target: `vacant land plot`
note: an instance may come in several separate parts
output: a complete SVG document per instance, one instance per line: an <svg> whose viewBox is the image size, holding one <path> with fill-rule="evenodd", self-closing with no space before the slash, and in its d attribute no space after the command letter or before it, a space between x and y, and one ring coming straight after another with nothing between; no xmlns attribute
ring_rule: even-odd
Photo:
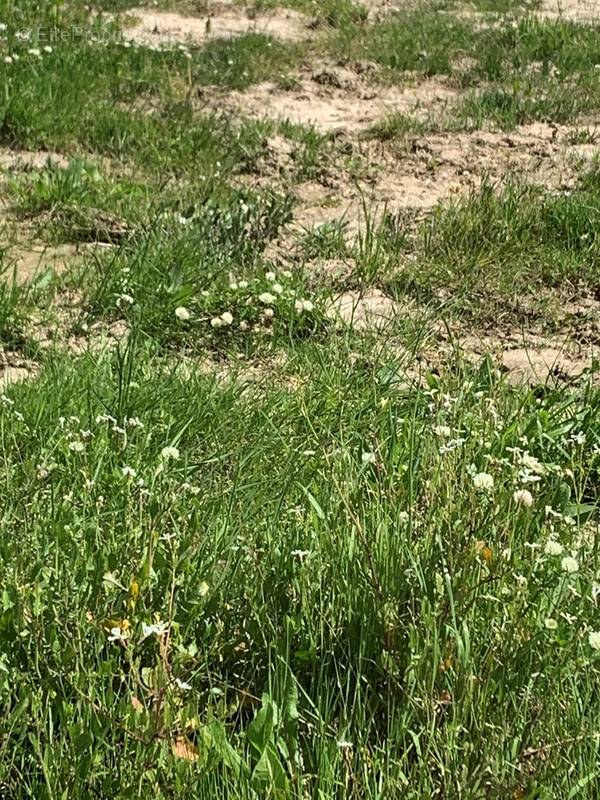
<svg viewBox="0 0 600 800"><path fill-rule="evenodd" d="M587 0L247 0L42 2L0 0L0 742L1 798L222 798L597 800L600 786L600 563L597 508L600 482L600 388L595 364L600 328L600 4Z"/></svg>

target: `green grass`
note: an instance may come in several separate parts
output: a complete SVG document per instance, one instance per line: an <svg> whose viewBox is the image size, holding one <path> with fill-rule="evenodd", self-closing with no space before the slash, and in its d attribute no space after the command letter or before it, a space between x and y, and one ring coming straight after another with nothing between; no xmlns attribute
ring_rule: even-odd
<svg viewBox="0 0 600 800"><path fill-rule="evenodd" d="M35 360L38 372L0 390L0 796L8 798L205 798L310 800L459 800L596 800L599 779L600 631L597 608L600 396L593 364L578 381L514 386L492 357L466 358L452 335L460 322L475 336L498 324L557 332L572 343L581 332L557 312L565 295L597 293L600 182L598 165L583 169L570 192L554 192L508 180L439 206L424 218L364 202L357 232L349 220L299 227L295 186L306 179L344 188L351 167L367 178L381 155L403 157L393 140L428 129L397 113L360 136L328 136L287 122L239 120L220 113L220 94L267 79L287 83L299 63L330 48L344 59L374 59L397 81L404 70L446 76L471 92L451 122L456 127L570 118L595 102L597 32L580 26L526 19L490 32L452 19L450 7L402 11L371 28L357 5L341 0L287 3L320 18L319 42L310 49L257 36L215 42L186 54L69 41L38 57L14 36L26 26L99 26L80 9L0 0L4 50L23 54L0 75L0 146L63 153L40 168L8 167L1 177L0 379L7 359ZM11 271L18 242L85 242L67 272L29 284ZM353 329L331 319L331 298L342 291L370 297L378 289L395 298L396 317L385 331ZM337 284L315 274L332 258L353 267ZM594 135L572 133L571 144L594 144ZM517 10L509 1L490 10Z"/></svg>
<svg viewBox="0 0 600 800"><path fill-rule="evenodd" d="M488 183L464 199L437 209L432 218L423 224L416 246L413 239L413 259L390 280L396 290L407 291L423 301L452 290L452 301L461 310L492 321L499 311L522 322L543 310L547 297L538 294L545 289L594 290L597 285L597 265L600 222L597 207L598 177L596 168L583 176L576 191L553 194L534 186L511 182L500 188ZM528 303L520 308L523 296L528 297Z"/></svg>
<svg viewBox="0 0 600 800"><path fill-rule="evenodd" d="M510 391L486 369L415 394L394 380L403 364L383 358L370 366L349 366L342 347L319 371L313 351L311 380L292 393L274 387L258 394L199 376L183 376L132 344L118 356L72 362L51 359L37 383L14 388L2 414L3 477L6 495L3 517L4 756L0 779L10 797L101 794L128 798L147 788L164 797L174 785L193 796L246 796L266 785L279 786L282 796L362 796L423 796L442 786L448 796L507 796L521 788L526 796L552 796L566 789L566 762L581 764L581 777L594 773L598 666L585 631L596 626L590 594L597 564L591 529L583 525L596 501L598 393L536 397ZM517 507L512 495L531 466L541 476L532 509ZM561 558L543 554L549 537L577 556L580 571L570 576L561 569ZM495 475L494 491L477 491L472 477L481 470ZM195 761L170 754L182 736ZM143 625L159 621L167 633L143 636ZM576 520L545 516L545 505ZM177 448L175 461L160 455L164 447ZM535 754L538 747L552 748L552 760ZM583 445L570 438L582 431L587 437ZM453 430L445 440L435 425Z"/></svg>
<svg viewBox="0 0 600 800"><path fill-rule="evenodd" d="M597 31L594 27L563 20L540 20L530 14L492 27L477 29L471 22L445 14L428 14L408 10L392 15L389 19L362 32L352 25L342 30L333 46L338 55L371 59L387 69L387 80L403 82L407 71L429 76L448 76L454 84L467 90L467 95L455 111L455 125L479 128L490 121L507 129L531 120L551 120L565 122L597 109L600 54ZM392 117L392 134L404 132L404 122L401 117L395 124ZM390 135L384 128L383 135Z"/></svg>

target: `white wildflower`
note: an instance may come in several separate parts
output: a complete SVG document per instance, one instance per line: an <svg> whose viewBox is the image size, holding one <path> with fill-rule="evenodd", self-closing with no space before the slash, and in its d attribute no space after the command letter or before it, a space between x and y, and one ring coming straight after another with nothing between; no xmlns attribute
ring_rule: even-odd
<svg viewBox="0 0 600 800"><path fill-rule="evenodd" d="M188 309L182 306L175 308L175 317L181 321L187 321L192 317Z"/></svg>
<svg viewBox="0 0 600 800"><path fill-rule="evenodd" d="M314 304L309 300L305 299L295 300L294 306L297 313L310 312L314 309Z"/></svg>
<svg viewBox="0 0 600 800"><path fill-rule="evenodd" d="M180 678L175 678L175 683L178 688L183 691L188 691L192 689L192 686L188 683L179 679Z"/></svg>
<svg viewBox="0 0 600 800"><path fill-rule="evenodd" d="M569 556L565 556L561 562L561 568L569 574L573 574L579 571L579 564L577 559Z"/></svg>
<svg viewBox="0 0 600 800"><path fill-rule="evenodd" d="M450 427L445 425L437 425L432 428L434 434L443 438L448 438L451 436L452 432Z"/></svg>
<svg viewBox="0 0 600 800"><path fill-rule="evenodd" d="M290 555L300 558L301 560L310 555L310 551L308 550L295 549L290 552Z"/></svg>
<svg viewBox="0 0 600 800"><path fill-rule="evenodd" d="M558 624L556 620L553 618L546 618L544 622L545 628L549 630L555 630L558 628Z"/></svg>
<svg viewBox="0 0 600 800"><path fill-rule="evenodd" d="M485 472L481 472L476 474L473 478L473 483L476 489L481 490L487 491L492 489L494 485L494 480L492 475Z"/></svg>
<svg viewBox="0 0 600 800"><path fill-rule="evenodd" d="M456 438L450 440L444 444L439 447L439 453L442 455L452 452L460 447L467 441L463 438Z"/></svg>
<svg viewBox="0 0 600 800"><path fill-rule="evenodd" d="M516 490L513 494L513 499L516 504L522 506L529 508L533 505L534 501L532 493L525 489Z"/></svg>
<svg viewBox="0 0 600 800"><path fill-rule="evenodd" d="M231 325L233 321L233 315L229 312L225 312L221 315L221 319L224 325L227 326Z"/></svg>
<svg viewBox="0 0 600 800"><path fill-rule="evenodd" d="M376 462L376 457L374 453L372 452L363 452L361 456L361 460L363 464L375 464Z"/></svg>
<svg viewBox="0 0 600 800"><path fill-rule="evenodd" d="M178 460L180 456L180 452L178 448L173 446L165 446L161 451L161 456L164 461L170 460Z"/></svg>
<svg viewBox="0 0 600 800"><path fill-rule="evenodd" d="M224 324L223 320L219 317L214 317L213 319L212 317L210 324L213 329L217 329L222 328Z"/></svg>
<svg viewBox="0 0 600 800"><path fill-rule="evenodd" d="M126 640L129 636L129 631L119 626L111 627L108 637L108 642L117 642L123 645L126 645Z"/></svg>
<svg viewBox="0 0 600 800"><path fill-rule="evenodd" d="M142 636L140 642L153 635L160 637L164 635L167 631L169 627L168 623L160 622L148 625L142 622Z"/></svg>
<svg viewBox="0 0 600 800"><path fill-rule="evenodd" d="M600 631L590 631L588 637L588 641L591 648L597 651L600 651Z"/></svg>
<svg viewBox="0 0 600 800"><path fill-rule="evenodd" d="M129 466L124 466L121 471L123 476L124 477L128 479L132 479L136 477L137 473L135 469Z"/></svg>
<svg viewBox="0 0 600 800"><path fill-rule="evenodd" d="M563 554L563 547L560 543L555 540L550 539L546 543L544 551L547 555L557 556Z"/></svg>
<svg viewBox="0 0 600 800"><path fill-rule="evenodd" d="M85 444L82 441L76 440L69 443L69 449L73 451L78 453L83 452L85 448Z"/></svg>
<svg viewBox="0 0 600 800"><path fill-rule="evenodd" d="M270 305L275 302L275 298L272 294L268 292L263 292L265 293L260 294L258 298L260 302L266 305Z"/></svg>
<svg viewBox="0 0 600 800"><path fill-rule="evenodd" d="M268 281L272 282L276 280L276 276L274 272L270 271L266 273L265 277Z"/></svg>

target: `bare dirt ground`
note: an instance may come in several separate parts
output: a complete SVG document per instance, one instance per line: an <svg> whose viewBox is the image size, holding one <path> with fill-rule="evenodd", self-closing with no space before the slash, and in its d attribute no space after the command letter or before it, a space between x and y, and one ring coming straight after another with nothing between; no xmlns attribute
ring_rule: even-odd
<svg viewBox="0 0 600 800"><path fill-rule="evenodd" d="M577 22L584 23L597 22L600 18L600 4L599 0L542 0L541 8L537 12L540 16L548 18L560 18Z"/></svg>
<svg viewBox="0 0 600 800"><path fill-rule="evenodd" d="M158 11L139 8L128 10L127 17L131 17L132 21L124 25L124 37L140 44L164 47L187 43L200 44L211 38L223 38L237 36L249 33L259 33L268 34L282 40L295 41L310 37L309 18L295 11L288 9L271 9L267 12L245 13L243 9L231 3L220 2L211 4L207 13L197 16L188 16L172 12Z"/></svg>
<svg viewBox="0 0 600 800"><path fill-rule="evenodd" d="M293 89L285 90L272 81L263 83L245 92L233 92L226 97L226 105L232 112L255 118L286 119L299 125L312 125L321 133L341 132L356 133L363 131L391 113L406 113L418 120L428 120L439 114L459 96L459 92L440 79L432 79L402 86L375 85L369 75L377 69L368 63L359 63L350 67L326 64L312 65L295 76Z"/></svg>
<svg viewBox="0 0 600 800"><path fill-rule="evenodd" d="M294 226L300 229L343 219L351 233L356 231L363 215L364 203L385 207L392 213L410 211L422 214L429 211L440 201L463 195L479 187L484 179L499 184L510 178L519 178L555 191L569 191L582 167L600 153L600 140L596 141L596 125L569 126L535 123L520 127L509 133L488 130L469 133L411 135L401 144L359 140L353 137L353 155L361 160L362 168L359 175L353 177L339 164L332 165L319 180L306 181L294 189L298 201L294 218ZM271 140L273 149L271 163L277 163L285 146L278 137ZM583 135L587 141L584 145L572 143Z"/></svg>

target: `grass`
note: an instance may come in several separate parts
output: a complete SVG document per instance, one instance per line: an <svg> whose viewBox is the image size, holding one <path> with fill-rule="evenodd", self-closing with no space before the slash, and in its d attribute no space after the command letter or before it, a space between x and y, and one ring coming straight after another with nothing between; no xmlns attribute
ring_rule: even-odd
<svg viewBox="0 0 600 800"><path fill-rule="evenodd" d="M564 787L563 760L594 759L595 660L583 633L595 623L589 596L595 573L594 529L543 514L545 504L568 516L587 518L596 500L593 480L598 402L597 394L549 395L540 406L534 395L516 395L484 371L423 393L406 392L392 377L403 365L381 362L374 370L332 361L299 391L270 390L265 397L199 376L184 376L131 345L118 355L73 364L51 360L36 384L14 388L4 406L2 444L7 498L4 513L3 667L7 737L1 778L7 794L49 796L54 788L127 797L147 784L160 794L174 784L206 797L218 787L229 796L243 796L267 782L286 792L351 792L356 796L378 796L378 784L416 796L442 785L451 796L477 796L477 781L497 794ZM534 456L543 481L535 487L535 507L519 509L512 497ZM543 554L548 538L577 554L580 570L568 575L558 557ZM472 475L489 469L497 481L494 492L477 492ZM435 430L445 424L467 441L460 447ZM542 743L556 751L550 761L533 752ZM142 627L161 622L169 638ZM421 769L425 752L433 759L434 769ZM588 437L582 445L569 438L581 431ZM541 703L551 686L553 703ZM482 392L488 404L473 403Z"/></svg>
<svg viewBox="0 0 600 800"><path fill-rule="evenodd" d="M569 287L580 292L597 288L596 268L599 218L596 209L597 171L596 167L583 175L577 191L551 194L534 186L510 182L500 189L489 182L466 198L446 207L441 207L421 228L421 239L414 252L418 267L411 262L391 279L391 286L424 299L453 287L453 301L458 307L485 319L492 320L500 310L519 319L519 298L526 296L529 300L523 308L521 322L542 311L546 302L545 290Z"/></svg>
<svg viewBox="0 0 600 800"><path fill-rule="evenodd" d="M14 37L20 25L101 26L78 9L1 0L2 50L22 54L1 72L0 145L47 150L51 158L41 167L9 166L1 172L2 226L0 305L1 377L5 361L36 361L35 374L0 391L0 753L0 795L7 798L248 798L516 800L596 799L599 776L600 634L597 609L600 400L594 361L579 380L516 385L490 355L469 359L453 338L458 322L476 336L502 321L534 331L553 326L572 344L581 331L547 312L572 291L592 297L597 290L600 180L597 163L583 167L569 192L553 192L508 178L423 214L363 203L359 229L344 221L300 227L295 185L307 180L335 186L337 171L402 152L392 140L427 129L397 113L362 135L325 136L291 122L242 120L219 112L228 91L287 74L314 52L255 35L173 53L70 41L38 56ZM334 1L320 5L323 27L314 50L377 60L396 81L404 70L447 76L472 93L452 123L459 127L550 117L571 120L595 85L596 31L564 22L539 22L528 16L492 33L450 18L451 7L399 13L370 24L358 4ZM85 244L66 272L31 284L12 272L14 241ZM343 327L330 313L336 293L395 298L395 317L387 329ZM342 259L350 271L335 285L314 273L328 260ZM594 145L594 135L574 133L572 145ZM198 88L216 104L202 108Z"/></svg>

